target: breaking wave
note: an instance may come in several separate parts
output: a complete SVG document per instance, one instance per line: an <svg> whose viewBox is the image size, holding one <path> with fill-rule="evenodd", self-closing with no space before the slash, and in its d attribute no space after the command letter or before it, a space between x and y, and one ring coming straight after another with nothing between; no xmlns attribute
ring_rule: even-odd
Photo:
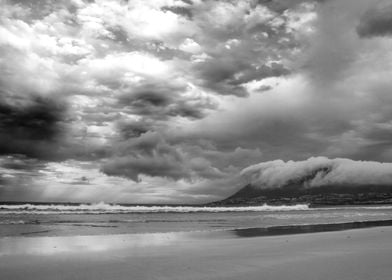
<svg viewBox="0 0 392 280"><path fill-rule="evenodd" d="M305 210L309 209L308 205L306 204L275 206L266 205L258 206L228 207L212 207L204 206L206 207L194 206L127 206L112 204L107 204L102 202L97 204L65 205L24 204L14 205L0 205L0 213L4 213L9 214L13 213L34 214L60 214L58 213L67 214L96 214L131 213L183 213L206 212L216 213L217 212L250 212L273 211L282 211Z"/></svg>
<svg viewBox="0 0 392 280"><path fill-rule="evenodd" d="M0 225L14 225L25 224L26 222L22 220L2 220L4 221L0 221Z"/></svg>

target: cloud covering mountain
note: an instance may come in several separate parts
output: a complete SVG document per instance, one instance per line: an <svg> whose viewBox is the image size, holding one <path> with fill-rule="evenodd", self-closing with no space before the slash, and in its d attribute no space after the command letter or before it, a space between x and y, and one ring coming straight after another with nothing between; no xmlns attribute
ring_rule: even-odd
<svg viewBox="0 0 392 280"><path fill-rule="evenodd" d="M292 184L296 184L298 188L317 188L325 186L352 187L352 188L366 186L388 186L392 189L392 163L384 163L369 161L355 161L341 158L331 159L324 157L313 157L303 161L286 161L278 160L265 162L250 166L244 169L240 174L253 186L262 189L266 189L283 188Z"/></svg>

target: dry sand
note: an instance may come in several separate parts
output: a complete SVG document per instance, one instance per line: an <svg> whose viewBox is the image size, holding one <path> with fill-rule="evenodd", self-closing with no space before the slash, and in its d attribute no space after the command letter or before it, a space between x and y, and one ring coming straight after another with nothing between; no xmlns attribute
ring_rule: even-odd
<svg viewBox="0 0 392 280"><path fill-rule="evenodd" d="M194 279L242 279L247 280L255 279L282 280L286 279L313 280L331 279L335 280L354 279L374 280L379 279L387 280L392 279L392 227L377 227L342 231L289 235L242 238L227 232L201 233L149 234L58 237L12 237L0 238L0 279L8 280L27 279L95 279L129 279L133 280L144 279L177 279L181 280Z"/></svg>

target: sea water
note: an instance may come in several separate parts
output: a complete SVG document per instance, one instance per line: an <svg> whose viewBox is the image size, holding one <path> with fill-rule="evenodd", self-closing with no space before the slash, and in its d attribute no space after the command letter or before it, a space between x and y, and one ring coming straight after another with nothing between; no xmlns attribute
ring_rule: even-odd
<svg viewBox="0 0 392 280"><path fill-rule="evenodd" d="M57 204L53 205L39 204L0 205L0 237L9 236L54 236L120 234L148 233L187 232L228 230L255 228L265 228L279 226L309 225L388 220L392 220L392 206L388 205L382 206L358 206L336 207L310 208L306 205L276 206L220 207L174 206L127 206L100 203L88 205L65 205Z"/></svg>

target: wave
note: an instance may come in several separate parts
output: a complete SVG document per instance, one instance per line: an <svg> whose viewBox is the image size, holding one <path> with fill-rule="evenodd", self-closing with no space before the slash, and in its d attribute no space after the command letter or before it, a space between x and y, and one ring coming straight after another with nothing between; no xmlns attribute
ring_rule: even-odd
<svg viewBox="0 0 392 280"><path fill-rule="evenodd" d="M361 205L341 205L343 206L331 207L318 207L312 208L312 209L320 211L327 210L325 211L332 210L343 210L341 209L350 210L392 210L392 205L371 205L367 206Z"/></svg>
<svg viewBox="0 0 392 280"><path fill-rule="evenodd" d="M14 225L25 224L26 222L22 220L2 220L4 221L0 221L0 225Z"/></svg>
<svg viewBox="0 0 392 280"><path fill-rule="evenodd" d="M108 204L102 202L95 204L67 205L58 205L30 204L8 205L0 205L0 213L11 214L21 213L26 214L30 213L35 214L54 214L58 213L67 214L102 214L109 213L107 214L116 213L183 213L206 212L216 213L219 212L251 212L274 211L308 210L309 206L306 204L291 205L273 206L265 204L261 206L226 207L212 207L204 206L206 207L194 206L127 206L112 204Z"/></svg>

